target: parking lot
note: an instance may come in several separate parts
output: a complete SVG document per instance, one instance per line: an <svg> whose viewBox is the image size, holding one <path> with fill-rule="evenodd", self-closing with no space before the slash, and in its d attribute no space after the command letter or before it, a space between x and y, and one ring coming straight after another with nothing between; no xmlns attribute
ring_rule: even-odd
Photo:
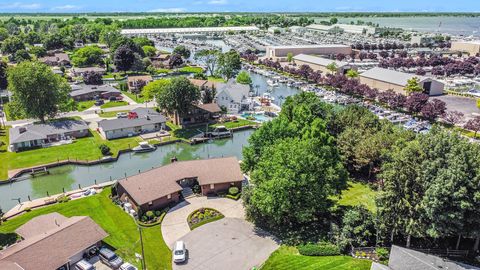
<svg viewBox="0 0 480 270"><path fill-rule="evenodd" d="M465 117L465 120L472 118L477 115L480 115L480 111L477 107L476 104L476 100L472 98L463 97L451 95L442 95L444 96L433 97L441 100L445 102L446 104L447 110L454 111L458 111L463 113Z"/></svg>

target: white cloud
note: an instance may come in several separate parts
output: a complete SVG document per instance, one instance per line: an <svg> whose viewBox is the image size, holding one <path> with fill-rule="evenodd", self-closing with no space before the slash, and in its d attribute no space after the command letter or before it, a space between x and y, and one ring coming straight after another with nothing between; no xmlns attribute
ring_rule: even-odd
<svg viewBox="0 0 480 270"><path fill-rule="evenodd" d="M207 3L213 5L224 5L228 4L228 1L226 0L211 0Z"/></svg>
<svg viewBox="0 0 480 270"><path fill-rule="evenodd" d="M81 7L74 5L65 5L61 6L57 6L52 8L54 10L73 10L78 9Z"/></svg>
<svg viewBox="0 0 480 270"><path fill-rule="evenodd" d="M0 9L27 9L31 10L36 9L38 9L42 6L38 3L33 3L15 2L11 2L13 3L4 4L0 4Z"/></svg>
<svg viewBox="0 0 480 270"><path fill-rule="evenodd" d="M186 12L186 9L184 8L157 8L159 9L155 9L148 11L151 12L156 12L173 13L181 13Z"/></svg>

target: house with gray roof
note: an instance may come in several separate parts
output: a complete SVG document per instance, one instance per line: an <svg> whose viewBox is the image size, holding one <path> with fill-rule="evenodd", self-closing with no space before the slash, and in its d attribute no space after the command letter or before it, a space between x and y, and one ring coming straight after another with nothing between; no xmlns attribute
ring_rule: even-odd
<svg viewBox="0 0 480 270"><path fill-rule="evenodd" d="M154 110L146 108L137 108L129 113L127 118L107 119L98 122L98 131L103 138L108 140L126 137L136 136L142 134L156 132L161 130L165 130L166 117L160 113L159 113Z"/></svg>
<svg viewBox="0 0 480 270"><path fill-rule="evenodd" d="M72 90L69 95L76 101L92 100L97 97L104 99L108 99L111 97L121 97L121 91L115 88L110 85L86 85L71 85Z"/></svg>
<svg viewBox="0 0 480 270"><path fill-rule="evenodd" d="M249 96L250 89L249 85L238 84L233 80L228 81L230 82L224 83L217 83L217 94L215 99L218 106L222 107L226 109L228 113L232 113L236 114L242 111L248 110L252 110L254 105L253 100Z"/></svg>
<svg viewBox="0 0 480 270"><path fill-rule="evenodd" d="M54 121L43 124L30 124L23 126L12 127L9 131L9 150L15 152L35 148L47 147L62 144L69 143L73 139L89 136L89 128L87 123L82 120L62 120L60 121Z"/></svg>
<svg viewBox="0 0 480 270"><path fill-rule="evenodd" d="M375 88L381 91L385 91L391 89L398 93L406 94L404 89L410 79L417 78L421 87L424 89L424 93L431 96L442 95L444 90L444 84L434 79L428 77L407 73L396 71L394 70L375 67L360 74L359 76L361 84L365 84L372 88Z"/></svg>

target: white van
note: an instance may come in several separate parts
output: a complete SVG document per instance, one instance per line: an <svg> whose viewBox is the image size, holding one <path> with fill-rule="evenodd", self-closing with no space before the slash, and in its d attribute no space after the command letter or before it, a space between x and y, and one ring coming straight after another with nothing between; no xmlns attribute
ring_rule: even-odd
<svg viewBox="0 0 480 270"><path fill-rule="evenodd" d="M95 266L94 266L85 260L83 259L81 260L75 264L75 268L73 269L80 270L94 270L96 269Z"/></svg>
<svg viewBox="0 0 480 270"><path fill-rule="evenodd" d="M185 261L186 259L186 252L185 245L183 241L177 241L175 244L173 252L173 259L175 263L181 263Z"/></svg>

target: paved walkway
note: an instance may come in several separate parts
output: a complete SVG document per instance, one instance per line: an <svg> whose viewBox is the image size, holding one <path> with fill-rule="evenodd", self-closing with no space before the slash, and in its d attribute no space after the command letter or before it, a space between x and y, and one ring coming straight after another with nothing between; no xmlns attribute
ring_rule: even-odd
<svg viewBox="0 0 480 270"><path fill-rule="evenodd" d="M206 207L215 209L222 213L226 218L235 218L244 219L244 209L242 204L242 200L235 201L227 198L207 197L194 197L188 198L183 202L170 209L164 218L161 225L162 229L162 234L166 244L171 248L177 240L183 237L190 232L190 229L187 222L188 215L194 211L203 207Z"/></svg>
<svg viewBox="0 0 480 270"><path fill-rule="evenodd" d="M247 270L253 267L258 267L265 261L266 261L271 253L278 248L278 244L270 235L255 227L250 223L242 219L234 218L225 218L218 221L206 224L192 231L182 238L186 246L188 256L187 262L180 264L173 264L173 270Z"/></svg>

